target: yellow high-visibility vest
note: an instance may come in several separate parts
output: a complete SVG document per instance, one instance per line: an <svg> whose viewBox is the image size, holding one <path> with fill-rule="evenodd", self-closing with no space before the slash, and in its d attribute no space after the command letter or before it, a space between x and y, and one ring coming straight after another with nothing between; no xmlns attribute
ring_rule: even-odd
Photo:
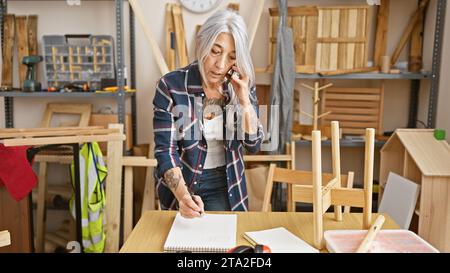
<svg viewBox="0 0 450 273"><path fill-rule="evenodd" d="M105 198L104 183L107 173L107 169L99 146L96 142L84 144L79 152L80 166L80 195L82 202L81 210L82 222L82 236L84 252L93 253L100 253L104 252L105 240L104 223L103 212L105 204ZM73 193L70 202L70 210L74 219L76 216L76 207L74 203L75 197L75 193ZM71 168L72 183L74 184L74 164L72 161Z"/></svg>

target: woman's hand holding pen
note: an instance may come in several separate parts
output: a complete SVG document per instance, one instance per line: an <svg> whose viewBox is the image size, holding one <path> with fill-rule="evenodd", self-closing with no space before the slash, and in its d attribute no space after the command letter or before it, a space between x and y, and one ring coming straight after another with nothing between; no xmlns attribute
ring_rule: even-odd
<svg viewBox="0 0 450 273"><path fill-rule="evenodd" d="M180 213L183 217L188 218L200 217L203 212L204 208L203 202L199 196L193 196L189 191L189 189L185 183L180 167L176 167L166 171L164 174L164 179L168 186L171 190L177 199L179 204L179 209Z"/></svg>
<svg viewBox="0 0 450 273"><path fill-rule="evenodd" d="M204 206L203 202L200 197L201 196L191 195L188 191L179 201L179 210L181 215L186 218L190 218L201 217L204 211Z"/></svg>

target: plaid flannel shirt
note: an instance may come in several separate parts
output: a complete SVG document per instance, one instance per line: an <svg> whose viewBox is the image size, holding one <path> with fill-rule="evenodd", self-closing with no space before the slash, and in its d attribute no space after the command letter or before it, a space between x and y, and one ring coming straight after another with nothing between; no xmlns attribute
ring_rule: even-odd
<svg viewBox="0 0 450 273"><path fill-rule="evenodd" d="M207 145L202 133L203 108L202 103L205 96L197 61L186 67L166 74L158 81L153 102L154 110L153 127L154 131L155 151L154 155L157 161L157 166L155 170L156 189L162 209L178 209L178 202L164 180L163 176L166 171L172 168L180 167L186 184L190 188L202 173L207 151ZM264 138L263 128L259 120L257 133L250 135L235 129L242 125L239 123L240 107L227 105L224 112L224 117L234 108L230 119L224 118L224 147L226 162L226 169L229 201L232 211L248 211L248 197L244 170L243 147L250 153L257 153ZM250 91L250 100L258 116L258 104L256 96L256 88L252 87ZM224 83L224 92L227 104L231 101L228 86ZM230 121L234 130L230 131ZM231 137L225 138L225 134L230 134Z"/></svg>

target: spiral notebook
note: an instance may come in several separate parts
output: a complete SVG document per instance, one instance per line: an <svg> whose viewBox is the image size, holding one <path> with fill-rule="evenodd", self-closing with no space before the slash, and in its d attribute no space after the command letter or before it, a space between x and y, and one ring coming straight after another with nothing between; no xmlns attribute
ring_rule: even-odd
<svg viewBox="0 0 450 273"><path fill-rule="evenodd" d="M177 214L164 245L164 252L226 252L230 249L236 246L237 215L231 214L205 214L199 218L189 219L182 217L178 212Z"/></svg>

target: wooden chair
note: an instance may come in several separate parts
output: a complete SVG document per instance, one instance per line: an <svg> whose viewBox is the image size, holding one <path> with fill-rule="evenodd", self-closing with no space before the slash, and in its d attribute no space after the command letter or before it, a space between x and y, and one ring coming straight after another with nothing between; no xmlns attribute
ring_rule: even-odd
<svg viewBox="0 0 450 273"><path fill-rule="evenodd" d="M74 157L71 155L56 153L55 154L49 153L45 154L39 154L35 156L35 161L39 162L38 187L38 194L36 220L37 225L36 240L36 252L44 252L45 236L45 202L48 191L47 172L48 163L70 164ZM79 127L88 127L92 109L92 104L55 103L48 103L41 124L41 128L49 128L52 124L52 120L56 114L60 114L81 115L78 124ZM73 229L69 233L69 238L75 235Z"/></svg>
<svg viewBox="0 0 450 273"><path fill-rule="evenodd" d="M296 165L295 158L295 149L296 149L294 140L290 143L286 143L286 153L278 155L244 155L244 163L271 163L273 162L286 163L287 168L294 170ZM255 182L251 181L256 179L247 178L247 190L250 198L257 198L256 193L252 191L252 188L257 187L265 187L264 182L257 180L258 185L250 185ZM288 203L287 211L294 211L294 207L289 205L293 203ZM293 185L288 185L288 199L292 191L291 186ZM257 210L261 210L259 203L254 207L258 207ZM250 170L246 170L246 176L248 175ZM264 199L264 196L261 196L260 199ZM261 170L266 172L267 170Z"/></svg>
<svg viewBox="0 0 450 273"><path fill-rule="evenodd" d="M313 131L312 148L312 172L297 171L278 168L272 164L268 174L263 211L269 211L269 204L272 192L273 182L278 182L287 183L293 185L290 202L304 202L313 204L314 224L314 243L316 248L321 249L324 247L323 242L323 214L334 204L335 217L337 221L342 221L342 206L351 206L363 208L363 229L369 229L371 221L372 197L373 173L374 143L375 129L366 129L366 137L364 189L355 189L341 188L341 183L346 180L352 184L354 174L350 173L346 176L340 174L339 128L338 122L332 121L332 148L333 174L323 174L321 166L321 138L320 131Z"/></svg>

